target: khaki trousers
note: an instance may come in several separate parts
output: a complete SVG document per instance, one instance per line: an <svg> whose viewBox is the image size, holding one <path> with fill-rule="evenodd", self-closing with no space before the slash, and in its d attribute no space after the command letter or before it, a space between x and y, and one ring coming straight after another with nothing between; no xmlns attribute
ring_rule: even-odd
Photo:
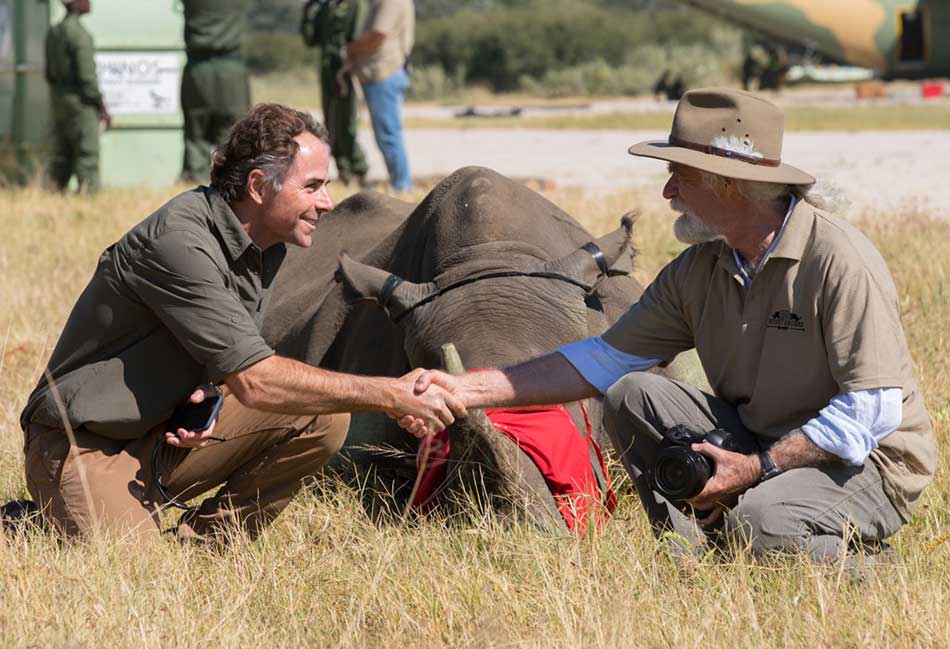
<svg viewBox="0 0 950 649"><path fill-rule="evenodd" d="M747 490L724 519L716 540L747 545L754 554L781 552L805 552L817 560L834 559L843 551L857 550L859 546L877 546L900 528L902 520L883 490L881 477L873 462L868 461L862 466L835 464L792 469ZM634 483L643 506L657 536L672 529L692 545L700 547L707 543L706 535L689 516L654 490L651 473L664 431L676 424L686 424L697 430L708 431L717 427L727 430L734 435L747 453L765 450L771 442L748 431L742 423L734 406L685 384L652 374L637 372L624 377L608 390L605 400L605 426L615 447ZM853 533L849 548L843 545L846 532Z"/></svg>
<svg viewBox="0 0 950 649"><path fill-rule="evenodd" d="M243 407L234 395L227 395L213 433L225 441L213 441L203 449L178 449L164 443L164 425L155 428L142 438L128 440L111 439L80 429L75 432L77 446L72 449L64 430L31 425L26 432L25 464L27 488L47 519L69 536L88 535L98 528L137 540L144 537L159 538L159 513L164 504L152 472L152 453L158 443L158 469L168 493L180 501L191 499L218 486L217 493L203 501L197 509L182 514L178 528L179 536L226 541L227 534L239 528L254 537L288 505L307 478L314 476L344 443L350 415L299 416L263 412Z"/></svg>

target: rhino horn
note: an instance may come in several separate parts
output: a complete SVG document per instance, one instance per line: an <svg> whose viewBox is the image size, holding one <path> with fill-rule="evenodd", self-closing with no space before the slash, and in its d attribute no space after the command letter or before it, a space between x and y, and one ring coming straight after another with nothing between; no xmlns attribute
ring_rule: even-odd
<svg viewBox="0 0 950 649"><path fill-rule="evenodd" d="M385 270L359 262L344 253L340 255L337 279L343 284L345 300L349 303L367 303L385 309L392 318L397 318L418 302L437 290L436 286L432 283L419 284L407 281Z"/></svg>
<svg viewBox="0 0 950 649"><path fill-rule="evenodd" d="M453 375L461 375L466 373L466 370L454 343L449 342L441 346L441 354L443 367L446 372ZM482 430L493 428L487 416L483 410L469 410L467 417L469 424Z"/></svg>
<svg viewBox="0 0 950 649"><path fill-rule="evenodd" d="M558 273L576 280L591 289L600 275L631 274L630 256L630 240L635 213L628 213L622 217L620 226L615 230L581 247L559 259L548 262L544 267L545 271Z"/></svg>
<svg viewBox="0 0 950 649"><path fill-rule="evenodd" d="M451 342L441 345L442 364L445 371L453 375L459 375L464 374L466 370L454 343Z"/></svg>

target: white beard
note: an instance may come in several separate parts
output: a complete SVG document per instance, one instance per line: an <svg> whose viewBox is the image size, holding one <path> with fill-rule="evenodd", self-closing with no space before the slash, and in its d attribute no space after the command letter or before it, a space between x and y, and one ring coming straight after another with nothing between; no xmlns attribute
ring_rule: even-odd
<svg viewBox="0 0 950 649"><path fill-rule="evenodd" d="M722 233L702 221L685 206L679 198L673 198L670 202L671 209L681 214L674 223L674 235L680 241L689 245L699 244L724 238Z"/></svg>

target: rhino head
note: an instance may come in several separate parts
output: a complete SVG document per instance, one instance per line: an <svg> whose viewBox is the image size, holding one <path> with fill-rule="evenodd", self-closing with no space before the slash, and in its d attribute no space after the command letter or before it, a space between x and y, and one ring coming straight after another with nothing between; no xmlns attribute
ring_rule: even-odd
<svg viewBox="0 0 950 649"><path fill-rule="evenodd" d="M614 231L559 258L513 267L485 260L464 274L446 272L428 282L413 282L381 269L341 255L338 274L348 301L384 309L403 331L403 346L411 367L441 367L456 373L466 368L503 366L552 351L562 345L603 331L603 322L596 320L592 332L590 311L598 311L597 285L612 274L629 273L632 219L628 215ZM464 484L465 491L482 490L503 516L526 517L540 525L563 528L557 506L537 469L521 451L495 430L484 413L474 411L450 430L454 473L447 484ZM449 346L456 360L451 365L445 361ZM596 405L587 407L594 413L600 412ZM472 472L462 467L482 467ZM595 430L595 438L602 442L602 436Z"/></svg>
<svg viewBox="0 0 950 649"><path fill-rule="evenodd" d="M493 261L463 275L448 273L427 282L413 282L382 269L359 262L344 254L340 258L338 277L344 287L344 295L348 301L383 308L404 331L404 348L412 367L431 367L440 365L442 344L454 343L464 364L470 368L510 364L551 351L560 346L590 335L588 311L598 308L596 288L600 280L612 275L629 273L632 218L626 215L616 230L557 259L513 268Z"/></svg>

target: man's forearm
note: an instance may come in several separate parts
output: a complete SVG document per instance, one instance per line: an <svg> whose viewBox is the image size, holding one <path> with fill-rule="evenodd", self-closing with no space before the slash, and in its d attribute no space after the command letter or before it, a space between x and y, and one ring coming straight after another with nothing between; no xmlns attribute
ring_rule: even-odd
<svg viewBox="0 0 950 649"><path fill-rule="evenodd" d="M394 380L380 377L363 377L328 371L287 358L272 356L229 377L226 382L243 405L260 410L292 414L322 414L376 410L392 410L400 401L399 388Z"/></svg>
<svg viewBox="0 0 950 649"><path fill-rule="evenodd" d="M346 48L346 57L348 60L362 56L373 52L381 46L386 36L381 32L373 31L369 31L363 33L356 39L348 44Z"/></svg>
<svg viewBox="0 0 950 649"><path fill-rule="evenodd" d="M560 354L552 353L511 367L470 373L460 378L460 396L469 408L528 406L569 402L598 395L598 391Z"/></svg>
<svg viewBox="0 0 950 649"><path fill-rule="evenodd" d="M796 468L840 462L842 458L822 449L812 442L801 430L793 430L778 441L768 451L772 460L780 470L785 471Z"/></svg>

